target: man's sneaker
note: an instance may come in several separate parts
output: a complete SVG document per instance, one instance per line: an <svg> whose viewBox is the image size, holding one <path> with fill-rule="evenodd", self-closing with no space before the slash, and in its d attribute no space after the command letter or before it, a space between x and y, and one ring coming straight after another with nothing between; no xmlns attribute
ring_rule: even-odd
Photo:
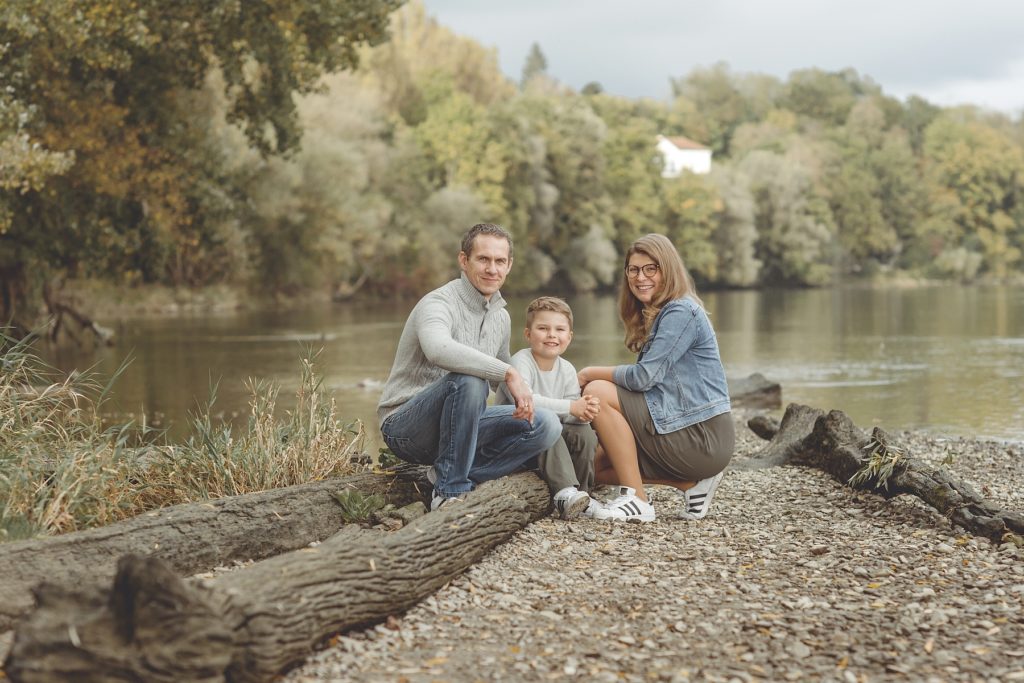
<svg viewBox="0 0 1024 683"><path fill-rule="evenodd" d="M724 475L724 471L712 477L698 481L694 486L684 492L686 509L681 516L686 519L702 519L707 515L715 492Z"/></svg>
<svg viewBox="0 0 1024 683"><path fill-rule="evenodd" d="M625 486L619 486L620 495L594 514L595 519L608 519L616 521L632 521L647 522L654 521L656 516L654 509L648 502L637 497L635 489Z"/></svg>
<svg viewBox="0 0 1024 683"><path fill-rule="evenodd" d="M573 520L579 517L589 506L591 500L589 495L571 486L562 489L555 494L553 498L554 505L560 517L565 520Z"/></svg>
<svg viewBox="0 0 1024 683"><path fill-rule="evenodd" d="M446 509L456 504L463 502L464 496L445 497L439 494L435 491L432 496L430 508L432 512L437 510Z"/></svg>

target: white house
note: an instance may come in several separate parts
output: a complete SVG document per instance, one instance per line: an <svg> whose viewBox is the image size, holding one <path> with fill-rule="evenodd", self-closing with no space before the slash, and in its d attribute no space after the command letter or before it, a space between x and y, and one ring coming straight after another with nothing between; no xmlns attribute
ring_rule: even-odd
<svg viewBox="0 0 1024 683"><path fill-rule="evenodd" d="M677 177L685 170L699 174L710 173L712 153L711 149L694 141L682 136L668 136L657 135L657 148L664 158L662 177L667 178Z"/></svg>

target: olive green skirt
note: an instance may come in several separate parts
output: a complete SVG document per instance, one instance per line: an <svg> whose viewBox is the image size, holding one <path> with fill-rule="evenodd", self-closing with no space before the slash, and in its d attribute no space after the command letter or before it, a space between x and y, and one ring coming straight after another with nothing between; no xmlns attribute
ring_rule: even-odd
<svg viewBox="0 0 1024 683"><path fill-rule="evenodd" d="M735 447L735 430L731 413L727 412L673 432L662 434L657 433L643 394L618 387L618 397L622 411L633 432L638 452L638 460L642 477L646 480L697 481L713 476L724 470L733 455Z"/></svg>

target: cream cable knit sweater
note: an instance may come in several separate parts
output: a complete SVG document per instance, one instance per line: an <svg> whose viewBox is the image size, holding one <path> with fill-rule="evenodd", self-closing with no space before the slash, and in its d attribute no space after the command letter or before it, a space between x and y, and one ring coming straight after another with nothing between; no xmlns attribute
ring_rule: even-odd
<svg viewBox="0 0 1024 683"><path fill-rule="evenodd" d="M494 388L504 379L510 360L509 348L511 321L500 292L493 294L488 302L463 274L458 278L423 296L409 315L399 341L393 366L384 387L377 411L379 423L424 388L450 372L466 374L489 380Z"/></svg>

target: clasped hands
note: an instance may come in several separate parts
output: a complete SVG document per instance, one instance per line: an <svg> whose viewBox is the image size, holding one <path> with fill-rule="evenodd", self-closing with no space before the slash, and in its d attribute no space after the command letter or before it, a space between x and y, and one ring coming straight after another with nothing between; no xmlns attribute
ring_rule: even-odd
<svg viewBox="0 0 1024 683"><path fill-rule="evenodd" d="M570 413L575 417L585 423L589 423L597 416L600 411L600 399L594 395L586 394L571 402L570 407Z"/></svg>

